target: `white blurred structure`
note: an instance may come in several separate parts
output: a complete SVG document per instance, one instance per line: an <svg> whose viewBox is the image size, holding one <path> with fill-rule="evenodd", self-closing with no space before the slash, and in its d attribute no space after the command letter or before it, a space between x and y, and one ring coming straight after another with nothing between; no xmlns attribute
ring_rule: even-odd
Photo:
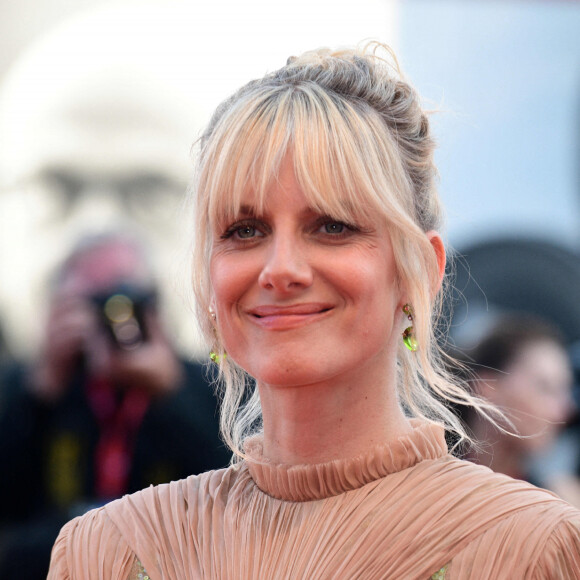
<svg viewBox="0 0 580 580"><path fill-rule="evenodd" d="M0 89L0 320L13 350L20 355L30 355L34 348L48 272L79 235L111 229L138 230L151 244L153 266L158 273L174 320L182 323L176 335L181 346L192 347L194 322L178 295L186 292L188 235L181 204L191 172L190 148L216 105L238 86L282 65L288 56L322 45L353 45L367 38L377 38L396 46L396 1L362 0L356 3L300 0L282 9L279 4L264 1L207 3L167 0L160 2L112 2L67 20L31 46L13 66Z"/></svg>

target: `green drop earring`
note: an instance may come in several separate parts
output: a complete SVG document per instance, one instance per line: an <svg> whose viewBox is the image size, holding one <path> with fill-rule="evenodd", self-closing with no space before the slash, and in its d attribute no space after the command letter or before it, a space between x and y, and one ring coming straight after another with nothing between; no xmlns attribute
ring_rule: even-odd
<svg viewBox="0 0 580 580"><path fill-rule="evenodd" d="M411 323L411 326L407 327L402 334L403 338L403 342L409 351L413 352L417 351L418 347L418 343L414 334L413 327L413 310L410 304L406 303L402 308L403 311Z"/></svg>
<svg viewBox="0 0 580 580"><path fill-rule="evenodd" d="M212 360L215 364L219 364L227 357L227 353L219 354L214 351L210 351L209 356L210 360Z"/></svg>

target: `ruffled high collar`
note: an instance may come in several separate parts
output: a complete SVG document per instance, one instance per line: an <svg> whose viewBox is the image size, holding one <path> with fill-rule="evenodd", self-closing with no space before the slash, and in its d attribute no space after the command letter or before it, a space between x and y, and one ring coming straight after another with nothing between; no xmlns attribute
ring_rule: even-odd
<svg viewBox="0 0 580 580"><path fill-rule="evenodd" d="M440 458L448 453L443 426L416 420L412 422L413 429L411 433L384 444L378 445L362 455L353 458L336 460L324 463L299 465L275 464L268 462L263 456L262 436L253 437L247 441L245 450L249 458L246 462L251 476L258 487L267 494L276 498L291 501L306 501L322 499L356 489L392 473L398 472L413 466L422 461Z"/></svg>

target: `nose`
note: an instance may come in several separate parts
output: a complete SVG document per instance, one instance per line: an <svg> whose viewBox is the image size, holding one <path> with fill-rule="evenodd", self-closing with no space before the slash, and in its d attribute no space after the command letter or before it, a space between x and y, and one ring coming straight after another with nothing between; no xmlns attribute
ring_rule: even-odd
<svg viewBox="0 0 580 580"><path fill-rule="evenodd" d="M262 288L269 290L273 290L283 293L287 293L309 287L313 280L313 272L307 251L301 242L290 235L279 235L273 237L272 241L268 248L266 259L259 277L259 283Z"/></svg>

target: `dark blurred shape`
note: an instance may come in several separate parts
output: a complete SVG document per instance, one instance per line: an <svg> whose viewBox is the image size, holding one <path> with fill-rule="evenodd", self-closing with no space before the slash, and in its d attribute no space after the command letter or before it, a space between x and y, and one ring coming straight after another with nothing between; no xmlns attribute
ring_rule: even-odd
<svg viewBox="0 0 580 580"><path fill-rule="evenodd" d="M469 453L469 459L515 478L527 480L537 485L558 491L550 470L537 469L533 464L540 454L553 452L556 441L574 410L571 395L572 371L562 335L554 325L533 315L518 313L498 316L495 322L483 335L475 346L462 352L464 365L468 368L473 391L503 411L507 419L499 429L470 409L462 409L462 415L480 446ZM563 495L565 499L575 504L575 498ZM580 480L577 484L580 491Z"/></svg>
<svg viewBox="0 0 580 580"><path fill-rule="evenodd" d="M123 284L118 287L111 288L106 292L99 292L88 297L97 306L100 319L113 345L117 348L125 350L132 350L142 345L149 338L145 318L146 310L156 307L157 297L155 291Z"/></svg>
<svg viewBox="0 0 580 580"><path fill-rule="evenodd" d="M449 324L449 339L447 350L461 359L501 369L507 357L507 346L503 357L478 361L480 345L494 330L506 314L537 317L555 326L561 334L563 346L569 358L573 374L572 399L567 417L568 421L559 434L554 447L550 445L530 458L526 467L514 465L526 477L557 491L569 501L580 505L577 478L580 474L580 453L569 453L566 449L580 448L579 408L580 400L580 255L556 244L538 239L518 239L512 238L486 241L460 249L454 258L453 291L444 309L446 320ZM560 487L554 476L557 472L565 475L567 479L564 487ZM540 455L552 457L550 461L540 461ZM542 408L534 414L542 417ZM536 418L532 417L528 423L533 424Z"/></svg>
<svg viewBox="0 0 580 580"><path fill-rule="evenodd" d="M554 322L563 333L569 345L580 339L580 255L562 247L543 240L514 238L487 241L460 249L455 257L454 290L452 298L453 314L452 335L462 334L463 326L470 324L470 310L483 311L503 310L513 312L530 312Z"/></svg>
<svg viewBox="0 0 580 580"><path fill-rule="evenodd" d="M580 393L576 385L580 382L580 357L573 355L580 347L580 255L565 248L543 240L514 238L487 241L460 249L453 258L455 270L452 274L453 291L444 308L446 320L450 321L449 335L451 347L466 348L474 345L485 331L494 321L496 316L506 312L530 313L552 322L562 333L573 360L575 377L574 397L580 404Z"/></svg>
<svg viewBox="0 0 580 580"><path fill-rule="evenodd" d="M2 369L8 362L12 360L12 355L7 343L6 340L1 322L0 324L0 369ZM1 396L0 398L0 409L1 407Z"/></svg>
<svg viewBox="0 0 580 580"><path fill-rule="evenodd" d="M227 465L230 455L218 436L217 402L201 365L181 360L167 337L158 304L156 286L148 264L146 252L140 241L121 232L85 238L72 252L56 274L50 296L51 304L40 353L32 365L11 365L0 374L0 464L4 473L0 480L0 577L36 580L46 577L51 548L61 526L69 519L117 497L146 487Z"/></svg>
<svg viewBox="0 0 580 580"><path fill-rule="evenodd" d="M554 325L533 315L518 313L498 316L495 322L483 335L474 347L463 351L463 362L470 369L473 391L502 409L513 423L513 427L507 422L502 426L510 431L514 429L522 438L515 438L506 433L502 433L470 410L464 415L479 441L490 444L490 448L481 456L486 464L513 477L529 479L526 473L528 456L551 446L573 410L571 398L572 371L562 335Z"/></svg>

